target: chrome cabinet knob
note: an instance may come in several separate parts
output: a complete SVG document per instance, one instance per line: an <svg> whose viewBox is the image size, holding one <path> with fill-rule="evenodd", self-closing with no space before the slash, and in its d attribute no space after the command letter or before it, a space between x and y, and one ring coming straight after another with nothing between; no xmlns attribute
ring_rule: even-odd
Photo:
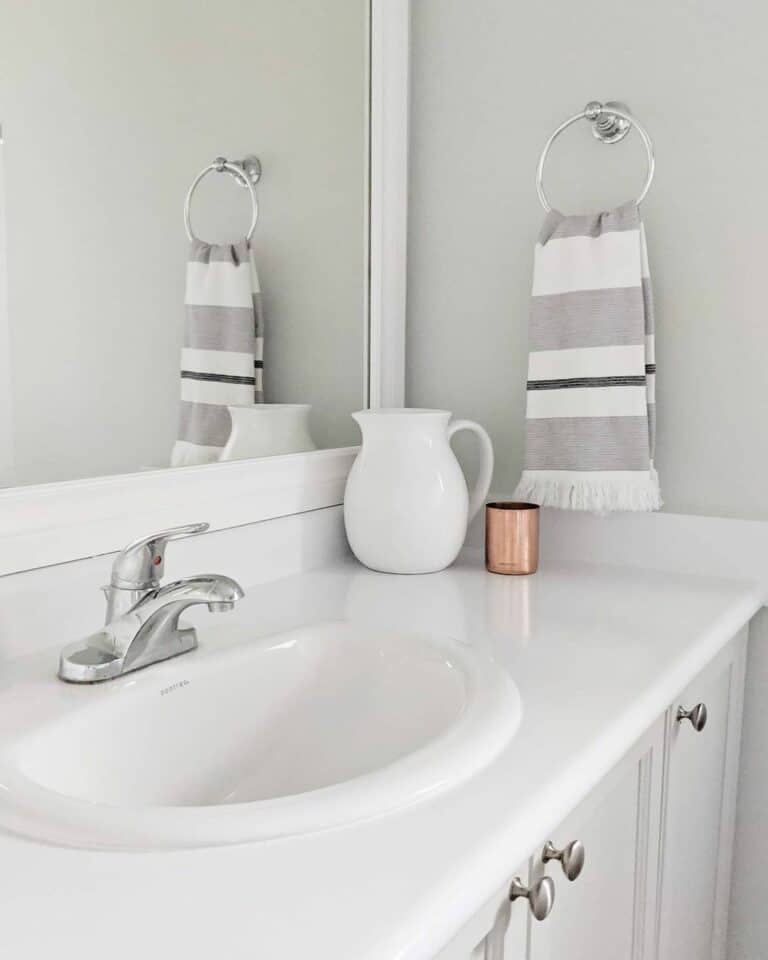
<svg viewBox="0 0 768 960"><path fill-rule="evenodd" d="M582 872L585 861L585 851L584 844L579 840L575 840L561 849L557 849L551 841L547 841L543 849L541 858L543 863L551 861L559 861L564 874L569 881L575 881Z"/></svg>
<svg viewBox="0 0 768 960"><path fill-rule="evenodd" d="M700 702L691 709L687 711L683 706L678 707L676 718L678 724L684 720L688 720L691 724L696 732L701 732L707 724L707 709L705 704Z"/></svg>
<svg viewBox="0 0 768 960"><path fill-rule="evenodd" d="M515 877L510 887L509 898L512 902L521 898L526 898L529 903L529 908L535 919L542 921L548 917L553 907L555 894L555 886L551 878L545 876L536 881L529 887L525 886L520 877Z"/></svg>

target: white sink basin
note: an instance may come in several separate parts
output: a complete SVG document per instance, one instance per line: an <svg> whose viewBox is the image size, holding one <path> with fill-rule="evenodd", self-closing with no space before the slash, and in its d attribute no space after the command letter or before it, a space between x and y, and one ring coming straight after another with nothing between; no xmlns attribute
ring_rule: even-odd
<svg viewBox="0 0 768 960"><path fill-rule="evenodd" d="M514 684L497 665L461 644L399 633L363 632L343 622L302 629L218 651L214 645L119 680L88 687L46 683L23 706L4 703L0 718L0 826L50 842L90 847L131 848L178 847L233 843L311 831L383 814L466 778L493 759L513 735L520 718L520 701Z"/></svg>

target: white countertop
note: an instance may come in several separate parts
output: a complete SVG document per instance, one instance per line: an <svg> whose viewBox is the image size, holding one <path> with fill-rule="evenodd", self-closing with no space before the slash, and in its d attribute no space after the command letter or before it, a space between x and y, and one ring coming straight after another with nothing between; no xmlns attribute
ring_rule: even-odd
<svg viewBox="0 0 768 960"><path fill-rule="evenodd" d="M313 835L236 846L172 852L120 853L55 848L0 834L0 950L15 960L50 956L87 960L169 956L190 960L276 958L291 960L425 960L434 956L549 832L592 789L701 668L754 614L767 596L763 569L741 580L705 573L723 566L704 560L701 539L691 533L687 558L682 527L667 526L664 533L675 543L676 563L656 561L661 525L649 517L631 521L634 539L647 541L635 567L620 525L603 526L592 550L589 533L600 520L567 521L570 549L560 549L553 535L545 535L542 568L534 578L506 578L485 573L480 553L469 550L452 569L432 576L400 577L375 574L349 562L252 588L225 624L200 619L201 643L216 642L217 631L235 631L242 640L321 620L338 619L447 634L492 654L511 674L523 698L523 720L514 740L490 767L461 786L384 817ZM58 646L6 666L2 684L16 683L20 675L54 669ZM706 528L713 558L717 531L730 531L732 548L744 545L731 521L715 521L728 527ZM754 534L752 567L768 537L763 524L748 525ZM173 675L179 667L172 661L152 668Z"/></svg>

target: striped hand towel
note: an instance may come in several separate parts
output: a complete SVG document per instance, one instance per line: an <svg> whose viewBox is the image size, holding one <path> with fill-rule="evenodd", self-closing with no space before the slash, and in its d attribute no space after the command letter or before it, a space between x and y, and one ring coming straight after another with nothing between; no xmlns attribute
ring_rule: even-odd
<svg viewBox="0 0 768 960"><path fill-rule="evenodd" d="M654 468L655 400L654 318L644 230L636 203L594 216L564 216L554 210L547 215L535 251L529 342L525 462L515 497L548 506L598 512L660 509L661 501L657 475Z"/></svg>
<svg viewBox="0 0 768 960"><path fill-rule="evenodd" d="M186 466L217 461L230 433L232 420L226 405L246 405L263 402L263 322L260 289L251 247L246 240L233 244L210 244L193 239L187 264L184 337L181 355L181 408L179 434L172 452L171 466Z"/></svg>

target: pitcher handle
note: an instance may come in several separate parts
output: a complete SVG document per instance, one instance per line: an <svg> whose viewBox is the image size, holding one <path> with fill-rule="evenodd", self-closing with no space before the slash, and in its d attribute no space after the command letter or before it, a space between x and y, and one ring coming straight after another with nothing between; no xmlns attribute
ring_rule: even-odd
<svg viewBox="0 0 768 960"><path fill-rule="evenodd" d="M478 476L469 498L468 525L473 520L483 505L488 494L491 482L494 464L494 457L492 443L488 434L484 428L474 421L463 419L452 422L448 429L448 441L459 431L468 430L476 434L479 441L480 451L480 464Z"/></svg>

